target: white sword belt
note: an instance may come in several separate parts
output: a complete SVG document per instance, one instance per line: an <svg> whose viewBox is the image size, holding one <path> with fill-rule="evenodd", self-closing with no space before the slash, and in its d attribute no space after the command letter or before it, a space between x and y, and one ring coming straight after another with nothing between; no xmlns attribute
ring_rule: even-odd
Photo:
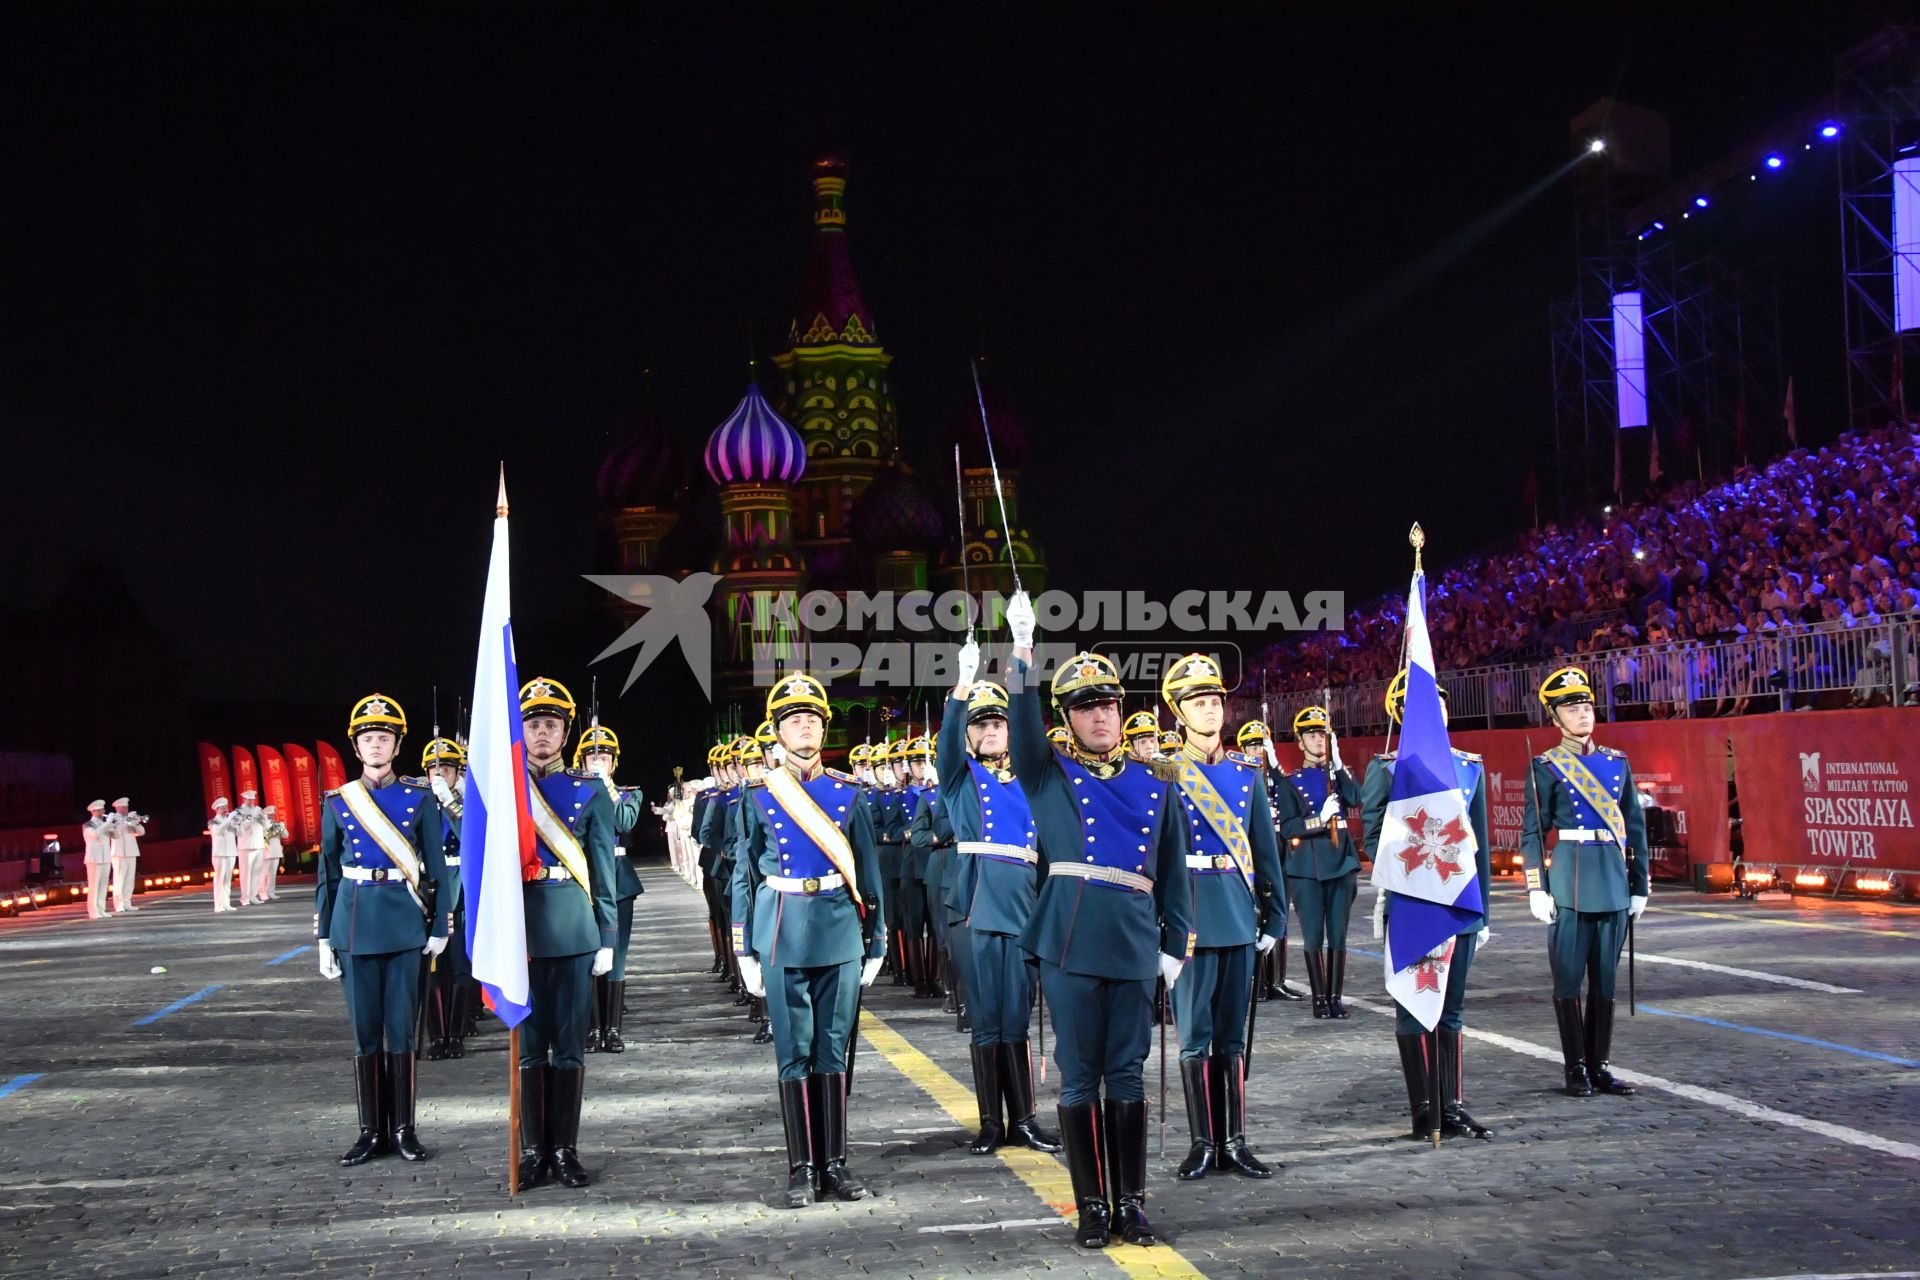
<svg viewBox="0 0 1920 1280"><path fill-rule="evenodd" d="M1612 830L1602 829L1557 829L1556 833L1560 842L1589 843L1616 843Z"/></svg>
<svg viewBox="0 0 1920 1280"><path fill-rule="evenodd" d="M543 865L537 869L530 882L550 881L555 882L568 881L574 878L572 874L564 865Z"/></svg>
<svg viewBox="0 0 1920 1280"><path fill-rule="evenodd" d="M365 883L383 883L406 884L405 878L397 868L372 868L356 866L344 866L342 870L342 878Z"/></svg>
<svg viewBox="0 0 1920 1280"><path fill-rule="evenodd" d="M1152 879L1144 875L1095 864L1051 862L1048 869L1050 876L1065 876L1112 884L1140 893L1151 893L1153 886Z"/></svg>
<svg viewBox="0 0 1920 1280"><path fill-rule="evenodd" d="M1188 854L1186 858L1186 864L1191 870L1207 872L1222 872L1231 871L1238 874L1239 869L1234 859L1228 854L1202 855Z"/></svg>
<svg viewBox="0 0 1920 1280"><path fill-rule="evenodd" d="M843 874L834 873L823 876L802 878L779 875L767 875L763 881L767 886L782 894L813 895L827 893L843 888L846 882Z"/></svg>
<svg viewBox="0 0 1920 1280"><path fill-rule="evenodd" d="M444 858L444 864L449 867L457 867L461 865L461 859L460 855L451 855Z"/></svg>
<svg viewBox="0 0 1920 1280"><path fill-rule="evenodd" d="M1016 862L1032 865L1037 863L1037 854L1033 849L1022 846L990 841L959 841L955 846L957 854L977 855L1000 861Z"/></svg>

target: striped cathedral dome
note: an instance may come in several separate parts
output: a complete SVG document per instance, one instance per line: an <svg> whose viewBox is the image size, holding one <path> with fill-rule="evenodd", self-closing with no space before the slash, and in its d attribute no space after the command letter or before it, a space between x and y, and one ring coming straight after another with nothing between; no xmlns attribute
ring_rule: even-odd
<svg viewBox="0 0 1920 1280"><path fill-rule="evenodd" d="M804 446L800 435L771 408L755 384L750 383L746 394L729 417L710 436L704 455L706 469L717 485L768 483L794 484L801 478L805 468Z"/></svg>

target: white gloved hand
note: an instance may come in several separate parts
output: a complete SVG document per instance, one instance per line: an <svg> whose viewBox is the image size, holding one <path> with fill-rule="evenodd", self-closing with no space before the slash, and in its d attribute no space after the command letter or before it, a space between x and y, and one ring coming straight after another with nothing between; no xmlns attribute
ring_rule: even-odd
<svg viewBox="0 0 1920 1280"><path fill-rule="evenodd" d="M318 970L323 979L336 980L342 977L342 968L330 943L324 940L317 942L317 948L319 955Z"/></svg>
<svg viewBox="0 0 1920 1280"><path fill-rule="evenodd" d="M764 976L760 962L755 956L737 956L737 962L743 984L749 994L755 997L764 998L765 994Z"/></svg>
<svg viewBox="0 0 1920 1280"><path fill-rule="evenodd" d="M1264 754L1270 769L1277 774L1281 768L1279 758L1271 740L1263 740L1262 745Z"/></svg>
<svg viewBox="0 0 1920 1280"><path fill-rule="evenodd" d="M1372 936L1375 941L1380 940L1384 938L1387 895L1386 890L1381 890L1376 893L1376 900L1372 914Z"/></svg>
<svg viewBox="0 0 1920 1280"><path fill-rule="evenodd" d="M607 976L613 966L613 949L609 947L604 947L596 950L592 964L591 975L595 977Z"/></svg>
<svg viewBox="0 0 1920 1280"><path fill-rule="evenodd" d="M1476 939L1476 944L1477 948L1482 950L1489 944L1492 934L1490 927L1484 927L1479 932Z"/></svg>
<svg viewBox="0 0 1920 1280"><path fill-rule="evenodd" d="M1183 963L1180 959L1161 953L1158 958L1160 975L1170 992L1183 970Z"/></svg>
<svg viewBox="0 0 1920 1280"><path fill-rule="evenodd" d="M1630 896L1629 913L1630 919L1637 919L1643 912L1647 905L1650 895Z"/></svg>
<svg viewBox="0 0 1920 1280"><path fill-rule="evenodd" d="M431 789L437 800L444 806L451 806L454 800L454 793L444 778L436 773L431 779Z"/></svg>
<svg viewBox="0 0 1920 1280"><path fill-rule="evenodd" d="M1014 648L1031 648L1036 629L1036 619L1032 603L1026 592L1022 590L1016 592L1008 603L1005 615Z"/></svg>
<svg viewBox="0 0 1920 1280"><path fill-rule="evenodd" d="M1330 726L1326 731L1329 745L1330 760L1336 772L1344 770L1345 766L1340 753L1338 739Z"/></svg>
<svg viewBox="0 0 1920 1280"><path fill-rule="evenodd" d="M772 768L782 767L786 760L786 751L780 744L776 743L768 749L768 765Z"/></svg>
<svg viewBox="0 0 1920 1280"><path fill-rule="evenodd" d="M1337 795L1330 795L1325 799L1318 814L1322 821L1330 824L1336 820L1340 813L1340 801Z"/></svg>
<svg viewBox="0 0 1920 1280"><path fill-rule="evenodd" d="M871 986L877 977L884 962L885 956L869 958L863 965L861 979L861 984L863 988Z"/></svg>
<svg viewBox="0 0 1920 1280"><path fill-rule="evenodd" d="M1543 890L1530 890L1529 895L1529 908L1535 919L1543 923L1553 924L1557 915L1557 908L1551 894Z"/></svg>
<svg viewBox="0 0 1920 1280"><path fill-rule="evenodd" d="M1264 955L1272 951L1279 941L1279 937L1269 934L1262 934L1256 944L1257 954Z"/></svg>
<svg viewBox="0 0 1920 1280"><path fill-rule="evenodd" d="M442 935L440 936L429 937L423 949L423 954L429 957L434 957L444 953L448 944L448 936Z"/></svg>
<svg viewBox="0 0 1920 1280"><path fill-rule="evenodd" d="M978 675L980 660L980 650L976 641L970 638L960 648L957 655L956 687L963 688L971 687Z"/></svg>

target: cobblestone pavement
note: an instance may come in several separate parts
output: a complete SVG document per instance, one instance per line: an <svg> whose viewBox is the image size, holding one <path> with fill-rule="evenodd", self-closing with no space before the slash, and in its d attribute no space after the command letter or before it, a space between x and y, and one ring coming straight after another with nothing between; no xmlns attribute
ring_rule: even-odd
<svg viewBox="0 0 1920 1280"><path fill-rule="evenodd" d="M216 919L203 893L148 897L140 914L90 925L71 906L0 924L0 1276L370 1275L995 1276L1239 1275L1752 1277L1889 1271L1916 1265L1920 1133L1920 913L1881 905L1731 901L1661 888L1638 930L1640 1016L1620 1019L1614 1057L1644 1083L1636 1099L1560 1097L1543 935L1511 882L1496 892L1496 935L1477 963L1469 1010L1469 1102L1497 1139L1428 1149L1400 1139L1404 1094L1374 955L1356 956L1348 978L1365 1003L1349 1023L1314 1022L1299 1004L1263 1004L1251 1092L1253 1145L1286 1168L1267 1184L1220 1177L1181 1186L1170 1175L1186 1143L1175 1068L1164 1158L1153 1160L1150 1209L1169 1247L1080 1252L1060 1216L1068 1185L1058 1161L1023 1151L985 1159L966 1154L967 1052L949 1017L881 981L870 993L851 1123L855 1165L875 1194L859 1204L774 1209L784 1172L771 1061L711 976L699 895L653 867L636 928L626 1055L590 1057L581 1153L597 1180L583 1192L549 1186L506 1199L506 1034L483 1031L462 1061L421 1063L420 1130L435 1159L417 1166L386 1159L349 1172L333 1162L353 1134L349 1045L340 994L312 968L308 886L287 884L283 901ZM1362 890L1353 945L1364 950L1370 895Z"/></svg>

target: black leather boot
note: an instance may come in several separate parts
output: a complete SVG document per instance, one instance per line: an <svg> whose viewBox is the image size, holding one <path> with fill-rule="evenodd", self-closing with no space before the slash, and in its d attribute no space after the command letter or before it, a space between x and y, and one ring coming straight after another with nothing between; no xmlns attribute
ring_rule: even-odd
<svg viewBox="0 0 1920 1280"><path fill-rule="evenodd" d="M911 984L911 976L909 972L910 962L904 930L894 930L891 936L894 944L889 950L893 957L893 985L897 987Z"/></svg>
<svg viewBox="0 0 1920 1280"><path fill-rule="evenodd" d="M1327 998L1328 1018L1346 1020L1351 1016L1343 1002L1344 978L1347 952L1342 948L1329 951L1327 971Z"/></svg>
<svg viewBox="0 0 1920 1280"><path fill-rule="evenodd" d="M1312 1003L1312 1014L1315 1019L1324 1019L1329 1016L1326 994L1326 975L1324 969L1324 959L1322 953L1316 950L1309 950L1302 955L1307 970Z"/></svg>
<svg viewBox="0 0 1920 1280"><path fill-rule="evenodd" d="M1101 1153L1105 1140L1099 1102L1068 1105L1060 1104L1057 1109L1062 1141L1079 1216L1075 1242L1084 1248L1101 1249L1108 1247L1112 1217Z"/></svg>
<svg viewBox="0 0 1920 1280"><path fill-rule="evenodd" d="M979 1127L975 1140L967 1147L970 1153L980 1155L992 1154L1007 1139L1001 1116L1002 1092L999 1046L974 1044L969 1047L978 1107Z"/></svg>
<svg viewBox="0 0 1920 1280"><path fill-rule="evenodd" d="M944 983L945 971L943 951L933 936L925 935L922 942L922 948L930 997L946 1001L950 994ZM942 1011L953 1012L950 1004L945 1004Z"/></svg>
<svg viewBox="0 0 1920 1280"><path fill-rule="evenodd" d="M788 1176L786 1203L788 1208L802 1208L814 1203L813 1185L816 1174L816 1164L812 1149L809 1113L808 1081L804 1078L779 1082L779 1098L787 1152Z"/></svg>
<svg viewBox="0 0 1920 1280"><path fill-rule="evenodd" d="M520 1149L518 1183L522 1191L541 1185L553 1172L552 1151L548 1139L547 1118L551 1068L543 1065L521 1067Z"/></svg>
<svg viewBox="0 0 1920 1280"><path fill-rule="evenodd" d="M392 1146L406 1161L420 1161L428 1158L428 1153L418 1141L416 1131L416 1077L417 1060L413 1052L386 1053L387 1113Z"/></svg>
<svg viewBox="0 0 1920 1280"><path fill-rule="evenodd" d="M470 1015L470 983L464 979L454 981L449 992L448 1037L445 1056L450 1059L464 1058L464 1043L468 1030Z"/></svg>
<svg viewBox="0 0 1920 1280"><path fill-rule="evenodd" d="M429 978L428 989L425 996L426 1006L427 1043L422 1055L429 1060L440 1060L447 1057L448 1027L448 990L436 975Z"/></svg>
<svg viewBox="0 0 1920 1280"><path fill-rule="evenodd" d="M771 1043L774 1039L764 998L756 998L753 1009L757 1017L758 1025L750 1043L757 1045Z"/></svg>
<svg viewBox="0 0 1920 1280"><path fill-rule="evenodd" d="M1007 1119L1007 1143L1046 1153L1061 1151L1060 1138L1038 1126L1033 1084L1029 1041L1003 1042L998 1048L1002 1099Z"/></svg>
<svg viewBox="0 0 1920 1280"><path fill-rule="evenodd" d="M1431 1085L1425 1053L1425 1036L1419 1033L1411 1034L1395 1034L1409 1099L1411 1122L1410 1138L1424 1142L1431 1136Z"/></svg>
<svg viewBox="0 0 1920 1280"><path fill-rule="evenodd" d="M1565 1093L1575 1097L1592 1097L1594 1091L1585 1060L1585 1035L1581 1019L1580 1000L1576 997L1565 998L1555 997L1553 1003L1562 1048L1565 1077Z"/></svg>
<svg viewBox="0 0 1920 1280"><path fill-rule="evenodd" d="M375 1157L390 1154L391 1150L386 1133L384 1106L384 1083L381 1070L382 1054L356 1055L353 1061L359 1132L357 1139L339 1159L339 1164L345 1167L360 1166Z"/></svg>
<svg viewBox="0 0 1920 1280"><path fill-rule="evenodd" d="M1610 1047L1614 1023L1615 1001L1589 997L1585 1012L1585 1042L1589 1072L1593 1086L1598 1092L1618 1096L1633 1096L1636 1092L1635 1087L1616 1079L1609 1069Z"/></svg>
<svg viewBox="0 0 1920 1280"><path fill-rule="evenodd" d="M1485 1140L1493 1136L1491 1130L1481 1125L1465 1110L1463 1098L1464 1084L1463 1032L1442 1027L1438 1030L1442 1092L1444 1111L1442 1131L1445 1137L1468 1137Z"/></svg>
<svg viewBox="0 0 1920 1280"><path fill-rule="evenodd" d="M604 977L596 977L592 979L593 989L590 1010L591 1019L586 1035L584 1047L585 1052L594 1053L602 1051L605 1011L605 990L608 980Z"/></svg>
<svg viewBox="0 0 1920 1280"><path fill-rule="evenodd" d="M1145 1100L1115 1101L1105 1101L1110 1177L1114 1198L1112 1221L1114 1230L1129 1245L1152 1246L1158 1241L1144 1210L1147 1157L1147 1104Z"/></svg>
<svg viewBox="0 0 1920 1280"><path fill-rule="evenodd" d="M1263 1179L1272 1177L1274 1170L1252 1154L1246 1140L1246 1102L1244 1060L1243 1056L1224 1056L1213 1059L1224 1101L1224 1124L1219 1141L1217 1162L1222 1171L1232 1170L1248 1177Z"/></svg>
<svg viewBox="0 0 1920 1280"><path fill-rule="evenodd" d="M619 1053L626 1051L626 1044L621 1032L624 1010L625 980L606 979L606 1002L603 1017L602 1052Z"/></svg>
<svg viewBox="0 0 1920 1280"><path fill-rule="evenodd" d="M1180 1059L1180 1072L1190 1132L1190 1148L1186 1159L1178 1166L1177 1177L1182 1180L1199 1180L1213 1170L1216 1156L1216 1133L1210 1094L1214 1084L1212 1060L1206 1057L1184 1058Z"/></svg>
<svg viewBox="0 0 1920 1280"><path fill-rule="evenodd" d="M816 1089L815 1099L821 1108L823 1145L819 1176L821 1193L844 1201L855 1201L866 1197L867 1188L846 1169L847 1140L846 1075L842 1072L813 1076Z"/></svg>
<svg viewBox="0 0 1920 1280"><path fill-rule="evenodd" d="M577 1188L589 1185L591 1178L578 1159L577 1146L580 1116L584 1095L584 1067L556 1067L551 1069L550 1093L548 1100L548 1128L555 1177L564 1187Z"/></svg>

